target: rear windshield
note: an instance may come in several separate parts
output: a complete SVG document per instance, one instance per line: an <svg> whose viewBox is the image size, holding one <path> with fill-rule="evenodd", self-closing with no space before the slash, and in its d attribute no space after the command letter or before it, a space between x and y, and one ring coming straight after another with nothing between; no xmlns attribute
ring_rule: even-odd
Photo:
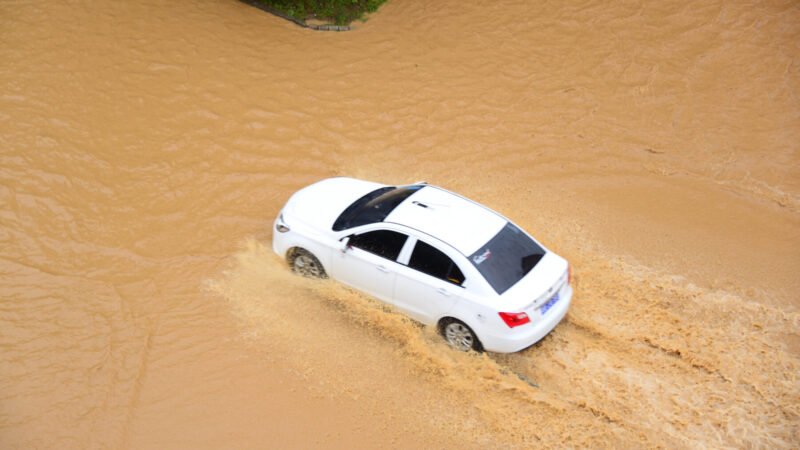
<svg viewBox="0 0 800 450"><path fill-rule="evenodd" d="M497 235L468 258L498 294L502 294L532 270L545 254L545 250L512 223L508 222Z"/></svg>
<svg viewBox="0 0 800 450"><path fill-rule="evenodd" d="M334 223L332 228L335 232L367 224L381 222L401 203L412 194L424 187L424 185L409 185L411 186L391 187L383 187L369 193L362 197L346 208Z"/></svg>

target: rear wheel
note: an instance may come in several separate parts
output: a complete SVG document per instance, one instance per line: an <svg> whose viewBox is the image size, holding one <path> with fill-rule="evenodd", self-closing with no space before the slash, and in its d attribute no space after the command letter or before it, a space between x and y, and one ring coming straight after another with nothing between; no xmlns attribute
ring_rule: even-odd
<svg viewBox="0 0 800 450"><path fill-rule="evenodd" d="M450 346L460 351L468 351L470 350L481 351L482 349L480 342L474 332L464 323L456 319L449 318L444 320L441 326L442 335Z"/></svg>
<svg viewBox="0 0 800 450"><path fill-rule="evenodd" d="M289 254L288 261L293 272L302 276L310 278L327 278L327 275L323 267L317 258L307 250L300 248L296 248Z"/></svg>

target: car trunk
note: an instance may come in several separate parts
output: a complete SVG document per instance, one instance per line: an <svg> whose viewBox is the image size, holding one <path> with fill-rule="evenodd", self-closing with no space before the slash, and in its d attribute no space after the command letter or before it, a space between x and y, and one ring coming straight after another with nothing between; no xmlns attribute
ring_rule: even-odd
<svg viewBox="0 0 800 450"><path fill-rule="evenodd" d="M509 312L520 312L524 311L530 314L534 312L550 299L567 280L567 273L568 263L561 257L551 252L547 252L531 271L524 277L500 296L500 308Z"/></svg>

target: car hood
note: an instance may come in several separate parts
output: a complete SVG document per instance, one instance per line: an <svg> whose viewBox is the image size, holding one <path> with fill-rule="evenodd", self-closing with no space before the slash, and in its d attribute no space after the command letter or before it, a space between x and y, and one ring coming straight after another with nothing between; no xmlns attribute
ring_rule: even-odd
<svg viewBox="0 0 800 450"><path fill-rule="evenodd" d="M527 311L534 310L551 298L554 293L566 282L568 277L567 273L568 265L567 261L553 252L548 251L545 255L529 273L513 286L500 296L500 304L503 309L510 312Z"/></svg>
<svg viewBox="0 0 800 450"><path fill-rule="evenodd" d="M385 185L377 183L343 177L322 180L304 188L294 194L283 209L284 219L290 227L293 221L302 221L307 225L320 230L331 231L333 223L343 210L355 201L368 193Z"/></svg>

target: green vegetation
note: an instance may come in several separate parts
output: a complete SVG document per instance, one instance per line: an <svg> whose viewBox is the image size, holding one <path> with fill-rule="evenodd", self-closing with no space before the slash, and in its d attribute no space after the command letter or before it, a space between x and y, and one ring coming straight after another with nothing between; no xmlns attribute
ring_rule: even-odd
<svg viewBox="0 0 800 450"><path fill-rule="evenodd" d="M326 21L331 21L337 25L346 25L357 19L361 19L366 12L374 12L387 0L258 0L258 2L279 11L296 20L303 22L308 18L315 18Z"/></svg>

